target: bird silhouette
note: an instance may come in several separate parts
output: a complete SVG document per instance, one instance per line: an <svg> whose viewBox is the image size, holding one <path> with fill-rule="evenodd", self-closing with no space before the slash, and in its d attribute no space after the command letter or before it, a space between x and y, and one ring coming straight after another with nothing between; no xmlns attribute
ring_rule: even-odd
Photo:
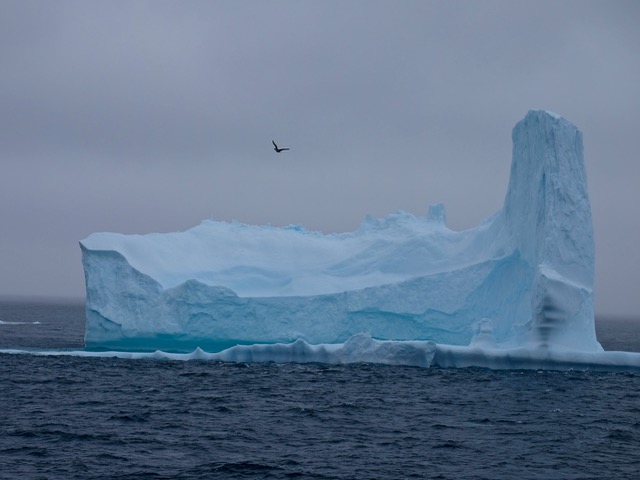
<svg viewBox="0 0 640 480"><path fill-rule="evenodd" d="M275 142L275 141L272 140L272 142L274 146L274 150L278 153L281 153L279 152L290 150L288 147L285 147L279 148Z"/></svg>

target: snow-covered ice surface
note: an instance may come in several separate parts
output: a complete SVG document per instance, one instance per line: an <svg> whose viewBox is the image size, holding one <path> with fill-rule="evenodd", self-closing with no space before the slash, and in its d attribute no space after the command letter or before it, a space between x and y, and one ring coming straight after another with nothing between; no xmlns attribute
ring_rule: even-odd
<svg viewBox="0 0 640 480"><path fill-rule="evenodd" d="M511 175L503 209L477 227L458 233L447 228L443 204L432 205L424 218L401 212L379 219L367 218L355 232L325 235L295 226L280 228L208 221L185 232L139 235L96 233L81 242L87 289L87 321L85 341L87 348L150 352L157 350L192 353L122 353L118 354L249 361L374 362L423 366L476 366L500 368L640 368L640 354L603 351L595 336L593 299L594 243L580 131L565 119L546 111L532 111L514 127Z"/></svg>

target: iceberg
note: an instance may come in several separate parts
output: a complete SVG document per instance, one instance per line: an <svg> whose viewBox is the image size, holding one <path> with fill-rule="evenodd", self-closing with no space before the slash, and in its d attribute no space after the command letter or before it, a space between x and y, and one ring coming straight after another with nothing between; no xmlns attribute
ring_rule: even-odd
<svg viewBox="0 0 640 480"><path fill-rule="evenodd" d="M580 130L563 118L548 111L532 110L513 129L513 154L510 178L503 209L476 227L459 232L447 228L443 204L430 205L426 218L400 212L378 219L369 217L353 232L324 234L293 225L282 228L207 220L185 232L139 235L95 233L80 242L87 291L85 347L92 349L149 352L160 350L226 360L256 361L371 361L417 365L506 367L510 365L594 365L636 362L635 357L606 357L596 337L593 306L594 242Z"/></svg>

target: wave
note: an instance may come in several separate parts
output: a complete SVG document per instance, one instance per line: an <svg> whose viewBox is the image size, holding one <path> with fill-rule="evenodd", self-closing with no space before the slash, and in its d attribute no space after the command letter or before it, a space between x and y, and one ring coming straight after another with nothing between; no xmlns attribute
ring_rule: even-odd
<svg viewBox="0 0 640 480"><path fill-rule="evenodd" d="M37 325L42 324L38 321L32 322L9 321L4 321L0 320L0 325Z"/></svg>

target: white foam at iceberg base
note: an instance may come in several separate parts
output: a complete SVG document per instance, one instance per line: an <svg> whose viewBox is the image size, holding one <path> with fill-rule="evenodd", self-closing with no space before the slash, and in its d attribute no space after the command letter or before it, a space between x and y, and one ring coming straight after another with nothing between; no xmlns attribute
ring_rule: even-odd
<svg viewBox="0 0 640 480"><path fill-rule="evenodd" d="M66 355L70 356L183 361L198 360L234 362L316 363L336 364L371 363L402 366L455 368L472 367L503 369L586 370L640 372L640 353L628 352L601 352L597 353L539 348L525 348L503 349L478 345L468 346L439 345L429 341L377 341L364 333L353 336L345 344L329 344L311 345L301 339L289 344L269 344L239 345L220 352L208 353L198 348L191 353L109 351L105 352L79 351L44 351L0 350L0 353L45 355L49 356Z"/></svg>
<svg viewBox="0 0 640 480"><path fill-rule="evenodd" d="M81 351L40 351L0 350L0 353L28 353L40 355L67 355L89 357L114 357L130 359L207 360L235 362L318 363L337 364L360 363L373 363L425 367L430 366L434 356L436 345L429 341L383 341L372 339L369 334L362 333L353 336L343 344L329 344L311 345L301 339L289 344L268 344L238 345L220 352L208 353L199 348L190 353L173 353L160 351L150 352L121 352L115 351L103 352Z"/></svg>

